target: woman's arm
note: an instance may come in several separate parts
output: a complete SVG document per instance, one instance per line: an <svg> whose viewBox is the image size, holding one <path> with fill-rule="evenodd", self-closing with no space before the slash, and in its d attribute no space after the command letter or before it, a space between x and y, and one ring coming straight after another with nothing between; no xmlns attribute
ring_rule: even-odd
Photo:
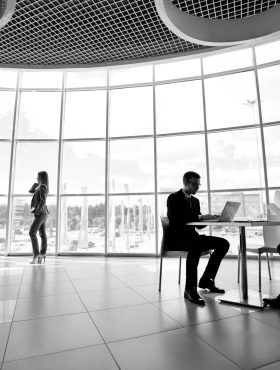
<svg viewBox="0 0 280 370"><path fill-rule="evenodd" d="M46 205L47 194L47 190L46 186L42 184L38 189L40 201L37 207L36 208L35 215L39 215L41 212L44 205Z"/></svg>

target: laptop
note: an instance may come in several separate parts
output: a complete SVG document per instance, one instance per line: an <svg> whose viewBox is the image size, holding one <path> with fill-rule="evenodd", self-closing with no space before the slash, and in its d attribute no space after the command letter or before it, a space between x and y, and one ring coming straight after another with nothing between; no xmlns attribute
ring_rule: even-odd
<svg viewBox="0 0 280 370"><path fill-rule="evenodd" d="M227 201L220 216L217 220L204 220L202 221L225 222L232 222L241 204L241 202L239 202Z"/></svg>

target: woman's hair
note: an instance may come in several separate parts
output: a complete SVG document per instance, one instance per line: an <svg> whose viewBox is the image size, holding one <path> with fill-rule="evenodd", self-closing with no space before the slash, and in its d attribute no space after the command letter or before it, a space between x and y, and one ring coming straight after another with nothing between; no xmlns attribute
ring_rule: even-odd
<svg viewBox="0 0 280 370"><path fill-rule="evenodd" d="M46 186L47 190L48 193L49 191L49 184L48 173L45 171L40 171L42 172L38 172L38 180L40 180L42 185L43 183Z"/></svg>

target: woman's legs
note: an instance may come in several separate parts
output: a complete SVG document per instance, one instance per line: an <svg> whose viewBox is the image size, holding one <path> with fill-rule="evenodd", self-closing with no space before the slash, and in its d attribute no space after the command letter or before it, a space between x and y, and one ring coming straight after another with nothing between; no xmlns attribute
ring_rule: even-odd
<svg viewBox="0 0 280 370"><path fill-rule="evenodd" d="M39 229L39 234L41 238L41 247L40 254L42 255L46 254L47 248L47 243L46 226L46 222L47 216L45 220L43 223L42 223Z"/></svg>
<svg viewBox="0 0 280 370"><path fill-rule="evenodd" d="M39 247L37 237L36 235L42 224L45 223L45 222L47 218L47 214L41 214L37 216L34 215L34 219L32 223L29 231L29 235L31 240L33 252L33 256L36 257L39 253Z"/></svg>

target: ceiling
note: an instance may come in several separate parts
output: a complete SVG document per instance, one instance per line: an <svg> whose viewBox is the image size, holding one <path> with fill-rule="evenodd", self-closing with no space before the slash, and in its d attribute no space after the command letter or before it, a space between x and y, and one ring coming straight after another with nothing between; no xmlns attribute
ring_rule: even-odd
<svg viewBox="0 0 280 370"><path fill-rule="evenodd" d="M14 15L8 24L0 30L0 66L19 67L25 66L34 67L42 67L91 66L105 64L119 64L136 61L185 54L206 49L206 47L198 45L182 40L174 34L166 27L157 14L154 0L17 0ZM183 11L193 15L201 17L223 19L248 17L266 10L278 4L280 0L173 0L169 0Z"/></svg>

